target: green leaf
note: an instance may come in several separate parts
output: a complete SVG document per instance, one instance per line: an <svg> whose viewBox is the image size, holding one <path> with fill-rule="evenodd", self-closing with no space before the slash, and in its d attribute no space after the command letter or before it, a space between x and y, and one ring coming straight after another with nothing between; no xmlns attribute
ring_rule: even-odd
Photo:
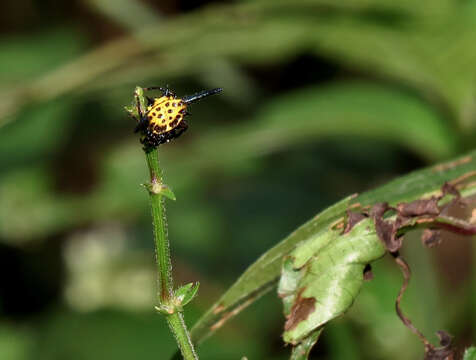
<svg viewBox="0 0 476 360"><path fill-rule="evenodd" d="M457 135L441 116L427 104L415 97L389 87L363 82L339 83L324 87L314 87L290 93L275 99L261 110L257 117L257 122L253 124L253 130L257 133L266 131L268 135L281 144L303 140L313 141L331 136L364 136L400 144L429 159L447 158L455 153L457 146Z"/></svg>
<svg viewBox="0 0 476 360"><path fill-rule="evenodd" d="M476 150L466 155L448 162L415 172L397 179L375 190L364 193L358 196L348 197L325 210L306 223L264 254L246 270L243 274L203 316L195 325L192 331L193 341L201 341L218 329L228 320L275 286L280 274L283 259L294 249L297 244L309 241L309 245L318 246L321 240L332 237L330 227L336 220L343 219L346 211L352 204L358 203L363 206L385 201L393 205L403 201L411 201L421 197L430 196L439 190L445 181L449 181L465 174L472 175L476 166ZM375 244L375 248L362 255L361 262L371 258L378 258L381 250L380 245ZM282 285L291 288L299 281L299 274L292 274ZM370 234L366 234L364 229L355 229L361 231L368 244L372 244L373 240ZM468 196L476 191L473 187L469 187L464 190L463 195ZM346 271L355 272L355 269L347 268ZM298 337L298 334L290 333L290 335ZM341 303L340 309L344 308Z"/></svg>
<svg viewBox="0 0 476 360"><path fill-rule="evenodd" d="M194 282L196 283L190 283L180 287L180 288L176 290L175 295L175 301L177 305L182 307L188 304L196 295L198 291L199 287L199 282Z"/></svg>
<svg viewBox="0 0 476 360"><path fill-rule="evenodd" d="M472 347L474 346L467 348L464 354L463 360L476 360L476 347Z"/></svg>
<svg viewBox="0 0 476 360"><path fill-rule="evenodd" d="M299 343L316 329L329 321L345 312L352 304L362 286L364 269L366 265L385 255L386 251L382 243L377 237L372 219L368 218L361 221L349 232L342 236L342 229L332 229L301 244L290 253L284 264L281 280L278 289L279 296L283 298L287 320L283 337L285 342L295 345ZM290 282L295 287L289 286Z"/></svg>
<svg viewBox="0 0 476 360"><path fill-rule="evenodd" d="M147 184L142 184L140 185L144 187L150 192L156 194L160 194L166 197L171 200L176 201L176 197L173 191L167 185L159 183L151 184L145 183Z"/></svg>
<svg viewBox="0 0 476 360"><path fill-rule="evenodd" d="M159 193L168 198L171 200L176 201L176 197L174 193L171 189L171 188L166 185L162 184L160 187L160 189Z"/></svg>

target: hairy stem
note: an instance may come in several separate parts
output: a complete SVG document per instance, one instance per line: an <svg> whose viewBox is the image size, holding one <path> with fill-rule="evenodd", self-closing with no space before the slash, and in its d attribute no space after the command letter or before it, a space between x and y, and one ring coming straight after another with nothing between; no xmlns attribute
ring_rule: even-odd
<svg viewBox="0 0 476 360"><path fill-rule="evenodd" d="M184 321L183 312L176 312L173 314L167 315L166 318L170 328L173 333L178 344L181 352L184 359L199 359L195 352L193 344L188 330Z"/></svg>
<svg viewBox="0 0 476 360"><path fill-rule="evenodd" d="M158 275L158 292L160 295L160 303L165 305L170 304L173 296L172 267L171 263L165 211L164 197L160 192L162 185L162 175L158 163L158 158L157 149L147 153L146 156L150 174L150 185L149 189L151 210L152 214L154 237Z"/></svg>
<svg viewBox="0 0 476 360"><path fill-rule="evenodd" d="M146 158L150 173L150 183L148 187L150 198L152 216L158 275L158 310L165 315L167 321L173 333L184 359L187 360L198 360L197 356L190 338L189 332L184 321L181 309L177 307L174 295L169 244L167 233L167 225L165 213L164 194L165 185L162 182L162 174L159 166L157 149L146 152Z"/></svg>

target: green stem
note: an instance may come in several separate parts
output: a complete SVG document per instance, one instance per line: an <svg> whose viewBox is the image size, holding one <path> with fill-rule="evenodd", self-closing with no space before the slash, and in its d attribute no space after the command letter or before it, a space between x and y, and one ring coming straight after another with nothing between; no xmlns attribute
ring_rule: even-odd
<svg viewBox="0 0 476 360"><path fill-rule="evenodd" d="M165 186L162 182L162 174L159 166L157 149L145 153L150 173L150 183L148 187L152 214L156 255L158 275L159 311L164 314L171 330L173 333L184 359L187 360L198 360L187 328L181 310L176 306L175 301L173 287L172 270L165 212L164 195Z"/></svg>
<svg viewBox="0 0 476 360"><path fill-rule="evenodd" d="M181 351L183 358L187 360L191 359L198 360L198 356L195 352L193 344L188 330L184 321L183 312L176 312L173 314L165 316L170 328L173 333Z"/></svg>
<svg viewBox="0 0 476 360"><path fill-rule="evenodd" d="M164 305L170 305L173 297L172 267L171 262L166 220L164 198L160 191L162 184L162 175L158 163L158 154L157 149L146 153L147 161L150 173L150 186L149 190L151 210L152 214L154 236L158 275L158 292L160 295L160 303Z"/></svg>

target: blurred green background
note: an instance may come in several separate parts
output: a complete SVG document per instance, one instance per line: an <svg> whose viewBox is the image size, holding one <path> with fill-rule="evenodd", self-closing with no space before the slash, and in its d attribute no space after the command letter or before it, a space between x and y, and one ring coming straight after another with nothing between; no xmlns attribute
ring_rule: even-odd
<svg viewBox="0 0 476 360"><path fill-rule="evenodd" d="M146 163L132 123L122 108L131 104L134 86L170 86L179 96L214 87L224 87L224 92L192 106L189 130L180 139L160 148L161 164L178 200L167 205L176 283L201 282L199 297L187 308L186 319L190 326L257 257L319 211L348 194L368 190L398 175L463 153L473 147L476 125L476 2L468 0L340 0L258 0L254 1L118 0L6 0L0 13L0 360L47 359L168 359L177 348L163 320L153 312L155 283L152 235L147 193L138 185L147 180ZM444 328L457 337L458 347L470 344L476 333L476 278L471 239L451 238L437 249L423 250L415 233L404 251L415 274L403 305L410 318L434 341L434 331ZM317 359L421 359L422 346L396 318L393 305L402 277L387 258L374 266L375 279L366 285L349 314L328 327L311 357ZM286 359L289 355L280 338L284 319L279 299L274 292L261 299L199 348L202 359Z"/></svg>

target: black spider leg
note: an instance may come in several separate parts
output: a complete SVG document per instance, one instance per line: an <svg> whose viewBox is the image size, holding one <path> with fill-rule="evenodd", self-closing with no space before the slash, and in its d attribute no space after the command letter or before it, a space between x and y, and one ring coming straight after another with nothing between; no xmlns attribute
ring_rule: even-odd
<svg viewBox="0 0 476 360"><path fill-rule="evenodd" d="M174 138L178 138L181 135L188 129L189 125L187 121L186 120L182 120L179 124L174 130L175 130Z"/></svg>
<svg viewBox="0 0 476 360"><path fill-rule="evenodd" d="M210 95L216 94L222 91L224 89L220 88L214 88L216 89L202 91L195 94L186 96L182 99L185 104L190 104Z"/></svg>
<svg viewBox="0 0 476 360"><path fill-rule="evenodd" d="M157 141L156 146L159 146L160 144L167 143L181 136L188 128L188 124L184 119L177 127L173 129L168 132L161 134L161 138Z"/></svg>
<svg viewBox="0 0 476 360"><path fill-rule="evenodd" d="M162 91L162 96L172 96L175 98L176 96L174 92L168 88L168 85L166 88L154 86L152 87L148 87L143 89L146 91L154 90L158 90Z"/></svg>

